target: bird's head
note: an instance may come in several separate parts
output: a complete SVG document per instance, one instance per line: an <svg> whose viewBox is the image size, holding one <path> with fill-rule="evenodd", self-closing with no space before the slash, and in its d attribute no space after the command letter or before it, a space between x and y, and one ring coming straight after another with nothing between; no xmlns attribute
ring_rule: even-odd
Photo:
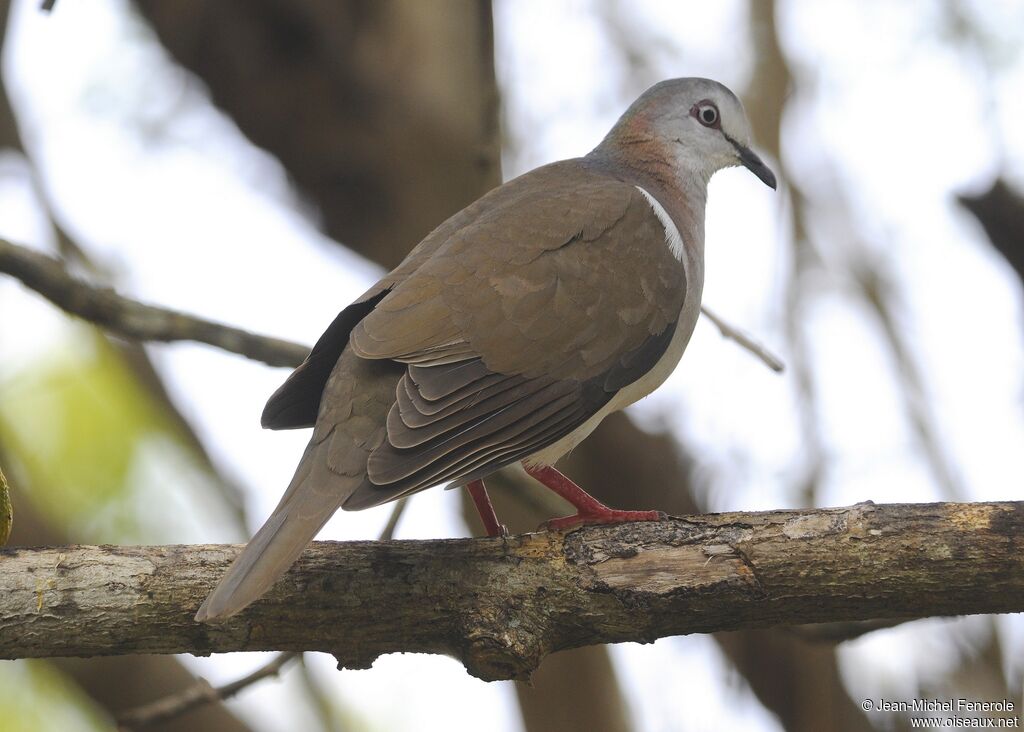
<svg viewBox="0 0 1024 732"><path fill-rule="evenodd" d="M725 167L744 166L771 188L776 188L776 179L773 173L750 148L751 140L750 124L740 101L728 88L712 80L700 78L682 78L663 81L650 88L630 106L595 152L610 154L621 160L635 158L638 165L649 164L655 159L665 159L678 172L695 176L706 183L715 172Z"/></svg>

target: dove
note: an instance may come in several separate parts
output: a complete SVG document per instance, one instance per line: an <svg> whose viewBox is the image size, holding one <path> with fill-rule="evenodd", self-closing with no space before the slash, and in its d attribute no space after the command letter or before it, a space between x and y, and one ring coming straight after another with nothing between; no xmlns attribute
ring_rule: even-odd
<svg viewBox="0 0 1024 732"><path fill-rule="evenodd" d="M547 522L547 528L665 518L659 511L618 511L599 502L554 467L558 460L588 436L607 415L634 403L660 386L679 363L699 316L704 275L704 219L709 179L720 169L741 165L774 190L776 177L751 148L750 124L739 99L722 84L701 77L664 80L644 92L622 115L604 139L585 156L544 165L495 188L439 225L395 268L339 313L304 360L267 402L261 424L270 429L313 428L310 441L280 502L199 609L195 620L207 622L230 618L265 593L288 569L337 509L364 510L440 484L466 486L490 536L505 533L487 496L484 478L502 467L518 463L532 477L571 503L577 513Z"/></svg>

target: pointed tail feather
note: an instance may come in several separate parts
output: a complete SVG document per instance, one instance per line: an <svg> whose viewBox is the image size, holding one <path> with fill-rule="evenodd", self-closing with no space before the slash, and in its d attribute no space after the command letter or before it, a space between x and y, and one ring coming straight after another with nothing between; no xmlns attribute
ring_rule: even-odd
<svg viewBox="0 0 1024 732"><path fill-rule="evenodd" d="M288 489L275 511L238 556L216 587L200 607L195 617L198 622L220 621L236 614L264 594L291 566L316 534L361 481L357 478L338 475L327 468L326 458L321 452L326 450L326 444L310 443Z"/></svg>

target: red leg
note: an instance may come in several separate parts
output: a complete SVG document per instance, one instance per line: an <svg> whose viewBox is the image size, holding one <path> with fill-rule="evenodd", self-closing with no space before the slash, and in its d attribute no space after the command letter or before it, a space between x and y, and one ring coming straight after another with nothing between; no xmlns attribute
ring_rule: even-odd
<svg viewBox="0 0 1024 732"><path fill-rule="evenodd" d="M495 537L508 535L507 529L499 521L484 484L482 480L469 481L466 487L472 499L479 514L488 536Z"/></svg>
<svg viewBox="0 0 1024 732"><path fill-rule="evenodd" d="M659 511L629 511L612 509L594 498L563 474L551 466L530 466L523 462L524 468L529 475L576 507L578 513L574 515L553 519L545 523L546 528L554 530L566 528L581 524L592 524L666 520L667 515Z"/></svg>

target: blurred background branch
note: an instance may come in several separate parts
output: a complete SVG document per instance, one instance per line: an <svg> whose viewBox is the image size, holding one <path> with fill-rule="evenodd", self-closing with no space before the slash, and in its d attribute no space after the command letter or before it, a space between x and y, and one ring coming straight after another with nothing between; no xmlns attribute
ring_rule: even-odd
<svg viewBox="0 0 1024 732"><path fill-rule="evenodd" d="M756 341L747 333L731 325L706 306L702 305L701 312L706 317L718 328L723 338L731 340L752 354L773 371L780 373L784 370L784 364L780 358L772 353L764 346Z"/></svg>
<svg viewBox="0 0 1024 732"><path fill-rule="evenodd" d="M69 313L82 318L118 336L143 341L193 341L206 344L274 366L298 366L309 352L309 348L296 343L251 333L247 331L182 313L137 302L119 295L111 288L94 286L72 276L58 260L0 239L0 271L14 277Z"/></svg>
<svg viewBox="0 0 1024 732"><path fill-rule="evenodd" d="M141 730L179 717L207 704L228 699L256 683L265 679L278 676L286 665L302 655L298 653L290 652L277 654L273 659L256 670L233 682L216 687L201 679L193 686L169 696L119 714L117 721L119 727L125 730Z"/></svg>

